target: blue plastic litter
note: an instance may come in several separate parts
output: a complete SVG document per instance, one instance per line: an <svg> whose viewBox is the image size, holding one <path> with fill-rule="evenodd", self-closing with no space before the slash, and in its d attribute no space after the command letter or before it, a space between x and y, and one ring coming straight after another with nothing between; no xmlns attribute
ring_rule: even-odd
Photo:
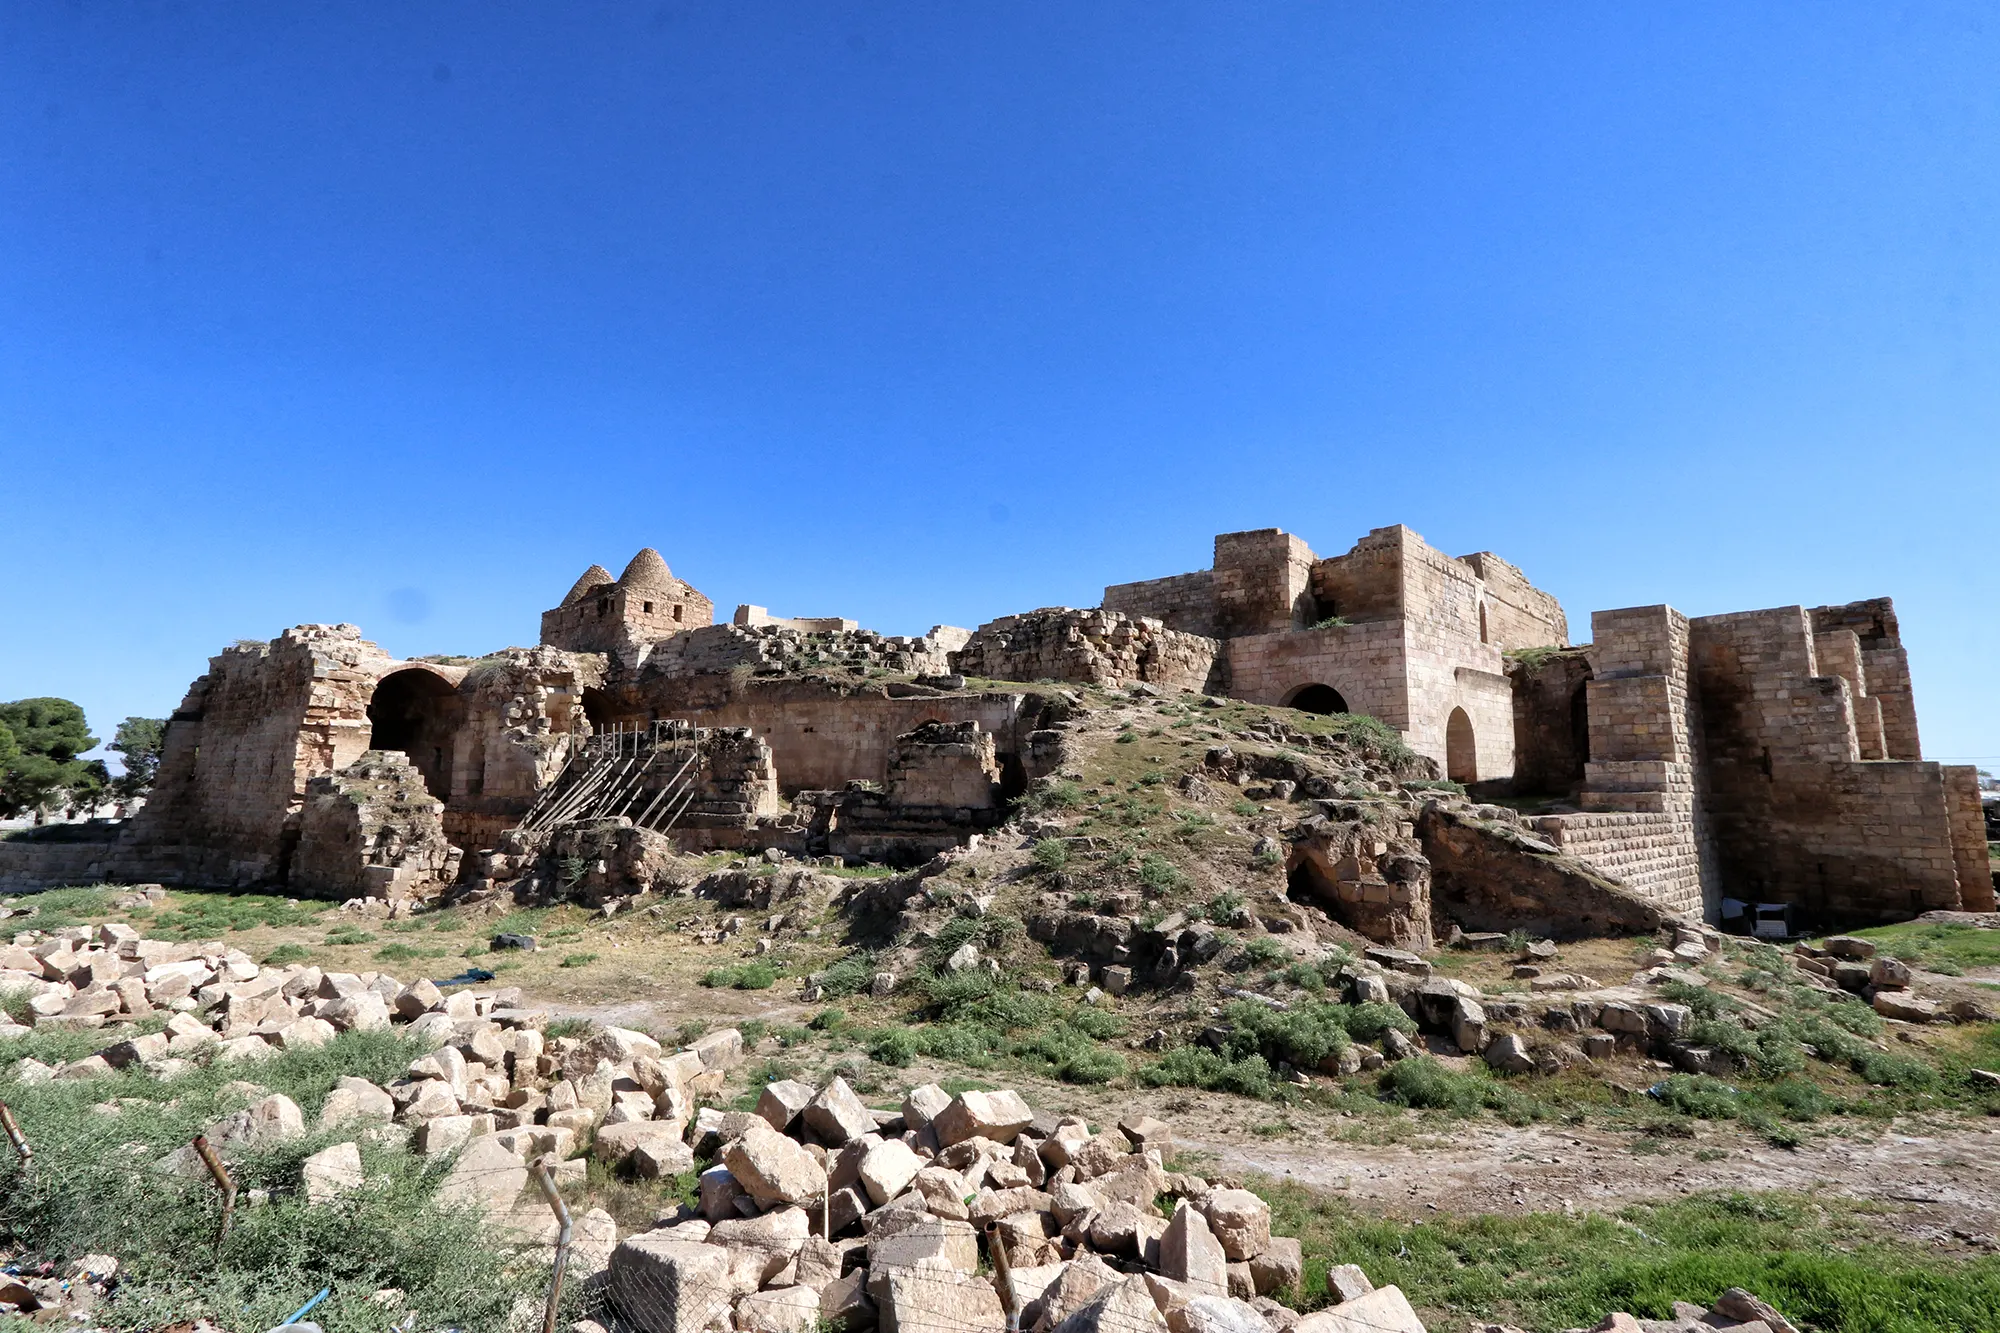
<svg viewBox="0 0 2000 1333"><path fill-rule="evenodd" d="M471 967L454 977L435 981L434 984L440 987L479 983L493 980L496 974L483 968Z"/></svg>
<svg viewBox="0 0 2000 1333"><path fill-rule="evenodd" d="M320 1303L327 1298L330 1292L330 1287L323 1287L320 1291L286 1319L283 1324L290 1325L297 1324L308 1313Z"/></svg>

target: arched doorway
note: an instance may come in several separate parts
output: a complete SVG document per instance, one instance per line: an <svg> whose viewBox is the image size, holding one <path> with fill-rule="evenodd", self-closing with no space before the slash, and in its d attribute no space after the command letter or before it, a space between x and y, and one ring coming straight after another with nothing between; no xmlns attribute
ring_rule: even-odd
<svg viewBox="0 0 2000 1333"><path fill-rule="evenodd" d="M1313 683L1296 690L1288 702L1288 706L1304 711L1324 715L1350 712L1348 706L1342 695L1334 688L1325 684Z"/></svg>
<svg viewBox="0 0 2000 1333"><path fill-rule="evenodd" d="M430 793L442 801L450 798L452 748L463 710L454 685L440 676L423 668L409 668L386 675L378 684L366 711L371 723L370 749L401 751L420 772Z"/></svg>
<svg viewBox="0 0 2000 1333"><path fill-rule="evenodd" d="M1459 783L1471 783L1479 780L1475 737L1469 716L1463 708L1454 708L1448 718L1446 729L1446 769L1448 778Z"/></svg>

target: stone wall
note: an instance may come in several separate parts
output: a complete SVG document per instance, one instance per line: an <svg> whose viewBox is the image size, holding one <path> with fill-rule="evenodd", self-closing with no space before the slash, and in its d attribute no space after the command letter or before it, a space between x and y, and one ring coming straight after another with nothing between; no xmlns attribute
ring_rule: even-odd
<svg viewBox="0 0 2000 1333"><path fill-rule="evenodd" d="M117 844L113 840L48 842L18 838L0 838L0 895L46 888L95 884L117 876Z"/></svg>
<svg viewBox="0 0 2000 1333"><path fill-rule="evenodd" d="M1222 638L1306 628L1320 619L1311 586L1312 570L1317 558L1303 540L1275 528L1218 535L1214 544L1213 587L1216 637Z"/></svg>
<svg viewBox="0 0 2000 1333"><path fill-rule="evenodd" d="M419 773L399 751L369 751L339 772L312 778L307 785L300 821L300 836L285 885L294 895L344 900L360 897L402 901L430 896L448 886L456 876L460 853L446 840L442 818L445 804L430 795Z"/></svg>
<svg viewBox="0 0 2000 1333"><path fill-rule="evenodd" d="M372 729L366 711L377 681L393 660L351 625L302 625L265 644L241 643L214 658L168 722L159 772L148 805L132 820L121 865L125 877L235 888L274 882L282 875L292 818L311 778L350 764L368 748Z"/></svg>
<svg viewBox="0 0 2000 1333"><path fill-rule="evenodd" d="M1222 693L1225 685L1217 666L1227 667L1215 640L1166 628L1161 622L1101 609L1045 608L983 624L952 658L953 668L966 675L1009 681L1060 681L1116 688L1145 682L1167 691Z"/></svg>
<svg viewBox="0 0 2000 1333"><path fill-rule="evenodd" d="M1696 919L1704 915L1701 859L1684 814L1582 813L1535 817L1529 823L1558 850L1668 910Z"/></svg>
<svg viewBox="0 0 2000 1333"><path fill-rule="evenodd" d="M955 723L928 722L896 738L890 759L886 793L895 805L991 811L999 807L1001 774L993 736L983 730L975 720Z"/></svg>
<svg viewBox="0 0 2000 1333"><path fill-rule="evenodd" d="M1290 704L1306 686L1322 684L1337 690L1350 712L1369 714L1402 731L1410 727L1405 640L1401 621L1389 620L1237 638L1225 643L1232 696L1264 704Z"/></svg>
<svg viewBox="0 0 2000 1333"><path fill-rule="evenodd" d="M886 783L895 739L925 723L975 721L995 738L1011 792L1026 783L1018 768L1022 749L1041 709L1029 706L1032 696L1001 691L975 692L817 678L772 678L712 674L688 677L647 676L615 692L606 704L605 720L637 727L657 718L678 718L709 728L747 728L769 745L783 791L839 789L852 779Z"/></svg>
<svg viewBox="0 0 2000 1333"><path fill-rule="evenodd" d="M1586 685L1592 673L1586 651L1576 648L1508 660L1507 672L1512 684L1515 747L1513 789L1520 795L1561 795L1579 790L1590 758Z"/></svg>
<svg viewBox="0 0 2000 1333"><path fill-rule="evenodd" d="M861 629L803 629L787 624L719 625L693 631L652 646L645 659L644 673L649 676L681 676L742 671L760 675L796 674L829 669L919 675L943 675L951 672L949 641L936 633L922 637L888 636Z"/></svg>
<svg viewBox="0 0 2000 1333"><path fill-rule="evenodd" d="M1433 915L1473 931L1523 929L1559 940L1653 931L1672 910L1664 903L1637 892L1503 820L1485 820L1467 812L1448 810L1434 803L1426 806L1417 822L1417 832L1430 867Z"/></svg>
<svg viewBox="0 0 2000 1333"><path fill-rule="evenodd" d="M1867 696L1877 701L1875 710L1880 714L1884 751L1880 756L1862 754L1863 758L1879 757L1904 760L1918 760L1922 757L1907 656L1900 642L1899 627L1891 599L1886 597L1811 609L1810 616L1815 638L1837 629L1854 632L1861 659L1861 674Z"/></svg>
<svg viewBox="0 0 2000 1333"><path fill-rule="evenodd" d="M1948 764L1942 770L1962 911L1989 912L1996 910L1994 874L1988 854L1984 813L1980 797L1977 766Z"/></svg>
<svg viewBox="0 0 2000 1333"><path fill-rule="evenodd" d="M557 607L542 614L541 644L565 650L624 656L688 630L713 624L713 602L689 584L673 576L664 559L652 548L641 549L615 583L596 582L602 567L592 566Z"/></svg>
<svg viewBox="0 0 2000 1333"><path fill-rule="evenodd" d="M1206 570L1176 576L1109 586L1104 590L1103 609L1130 617L1156 619L1171 629L1206 637L1217 637L1213 571Z"/></svg>

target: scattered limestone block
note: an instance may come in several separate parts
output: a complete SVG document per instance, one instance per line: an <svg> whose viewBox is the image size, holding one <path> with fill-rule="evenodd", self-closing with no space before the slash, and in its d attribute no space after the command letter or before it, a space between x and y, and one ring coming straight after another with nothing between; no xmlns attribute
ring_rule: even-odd
<svg viewBox="0 0 2000 1333"><path fill-rule="evenodd" d="M1331 1308L1306 1316L1295 1327L1295 1333L1427 1333L1399 1288L1392 1285L1383 1287Z"/></svg>
<svg viewBox="0 0 2000 1333"><path fill-rule="evenodd" d="M1213 1190L1205 1199L1205 1211L1210 1226L1231 1261L1247 1260L1264 1252L1270 1244L1270 1208L1264 1201L1248 1191L1237 1189Z"/></svg>
<svg viewBox="0 0 2000 1333"><path fill-rule="evenodd" d="M805 1209L787 1206L755 1217L727 1220L713 1224L706 1242L735 1250L754 1251L761 1257L756 1281L758 1285L771 1281L798 1257L810 1233L812 1221Z"/></svg>
<svg viewBox="0 0 2000 1333"><path fill-rule="evenodd" d="M983 1092L965 1092L955 1097L933 1121L941 1146L948 1147L975 1137L982 1137L998 1143L1011 1143L1021 1130L1033 1122L1033 1112L1019 1094L1013 1091Z"/></svg>
<svg viewBox="0 0 2000 1333"><path fill-rule="evenodd" d="M951 1104L951 1097L935 1083L921 1085L911 1090L905 1097L902 1108L905 1127L911 1131L918 1131L928 1125Z"/></svg>
<svg viewBox="0 0 2000 1333"><path fill-rule="evenodd" d="M870 1292L880 1305L886 1298L888 1277L926 1263L937 1263L966 1275L977 1271L979 1250L975 1231L968 1222L913 1213L909 1222L897 1231L879 1220L867 1241Z"/></svg>
<svg viewBox="0 0 2000 1333"><path fill-rule="evenodd" d="M329 1147L305 1159L301 1167L302 1181L310 1204L326 1203L363 1184L363 1168L358 1146L351 1141Z"/></svg>
<svg viewBox="0 0 2000 1333"><path fill-rule="evenodd" d="M657 1178L663 1173L669 1177L694 1167L693 1151L682 1141L672 1125L653 1121L632 1121L603 1126L596 1134L591 1156L615 1166L628 1166L643 1177Z"/></svg>
<svg viewBox="0 0 2000 1333"><path fill-rule="evenodd" d="M792 1080L779 1080L765 1085L754 1112L767 1121L774 1130L785 1133L819 1091L809 1084Z"/></svg>
<svg viewBox="0 0 2000 1333"><path fill-rule="evenodd" d="M842 1077L837 1076L804 1108L802 1117L806 1125L822 1144L836 1147L872 1133L876 1126L873 1114Z"/></svg>
<svg viewBox="0 0 2000 1333"><path fill-rule="evenodd" d="M908 1189L925 1165L923 1161L907 1143L899 1138L880 1142L868 1150L859 1165L858 1177L873 1203L879 1207Z"/></svg>
<svg viewBox="0 0 2000 1333"><path fill-rule="evenodd" d="M725 1069L738 1061L742 1054L742 1038L738 1029L728 1028L704 1035L687 1048L699 1058L703 1070L710 1071Z"/></svg>
<svg viewBox="0 0 2000 1333"><path fill-rule="evenodd" d="M1144 1276L1134 1275L1107 1287L1057 1326L1057 1333L1142 1333L1151 1330L1167 1333L1167 1321L1161 1314Z"/></svg>
<svg viewBox="0 0 2000 1333"><path fill-rule="evenodd" d="M1004 1333L1007 1323L996 1291L989 1282L940 1265L899 1269L888 1278L878 1303L881 1333Z"/></svg>
<svg viewBox="0 0 2000 1333"><path fill-rule="evenodd" d="M1861 961L1873 958L1877 952L1877 946L1871 941L1849 936L1835 936L1825 940L1822 946L1827 954L1837 958Z"/></svg>
<svg viewBox="0 0 2000 1333"><path fill-rule="evenodd" d="M731 1292L728 1282L730 1264L729 1251L703 1243L676 1239L655 1231L628 1237L614 1249L608 1267L607 1283L612 1301L623 1316L636 1327L666 1333L698 1333L713 1326L727 1326Z"/></svg>
<svg viewBox="0 0 2000 1333"><path fill-rule="evenodd" d="M1109 1287L1122 1282L1125 1276L1094 1254L1086 1252L1063 1267L1062 1275L1045 1291L1042 1301L1044 1322L1053 1327L1058 1326Z"/></svg>
<svg viewBox="0 0 2000 1333"><path fill-rule="evenodd" d="M435 1197L445 1206L468 1206L484 1211L491 1220L507 1213L528 1181L528 1169L524 1162L490 1134L473 1140L453 1166Z"/></svg>
<svg viewBox="0 0 2000 1333"><path fill-rule="evenodd" d="M817 1323L820 1316L820 1293L809 1286L798 1285L745 1295L737 1303L735 1309L736 1328L745 1333L805 1333Z"/></svg>
<svg viewBox="0 0 2000 1333"><path fill-rule="evenodd" d="M1181 1201L1160 1240L1159 1265L1162 1275L1196 1288L1203 1294L1221 1296L1227 1292L1227 1256L1221 1243L1212 1232L1203 1214L1187 1201Z"/></svg>
<svg viewBox="0 0 2000 1333"><path fill-rule="evenodd" d="M1326 1290L1337 1304L1356 1300L1375 1290L1374 1284L1357 1264L1339 1264L1329 1268L1326 1278Z"/></svg>
<svg viewBox="0 0 2000 1333"><path fill-rule="evenodd" d="M1303 1271L1301 1243L1295 1238L1273 1236L1264 1252L1248 1260L1255 1289L1258 1295L1267 1295L1295 1287L1300 1281Z"/></svg>
<svg viewBox="0 0 2000 1333"><path fill-rule="evenodd" d="M824 1166L801 1146L758 1119L751 1124L725 1151L724 1164L749 1196L764 1204L782 1203L801 1204L821 1197L827 1190L827 1173Z"/></svg>
<svg viewBox="0 0 2000 1333"><path fill-rule="evenodd" d="M1714 1310L1726 1317L1744 1323L1761 1321L1775 1333L1799 1333L1798 1329L1773 1307L1745 1289L1732 1287L1726 1290L1716 1300Z"/></svg>
<svg viewBox="0 0 2000 1333"><path fill-rule="evenodd" d="M1224 1296L1200 1296L1165 1313L1171 1333L1271 1333L1271 1328L1257 1308L1245 1302Z"/></svg>
<svg viewBox="0 0 2000 1333"><path fill-rule="evenodd" d="M1871 1003L1876 1012L1884 1017L1914 1023L1926 1023L1935 1020L1939 1011L1937 1003L1906 991L1884 990L1876 993Z"/></svg>
<svg viewBox="0 0 2000 1333"><path fill-rule="evenodd" d="M1170 1127L1163 1122L1146 1115L1138 1115L1120 1121L1118 1126L1121 1132L1139 1153L1157 1149L1163 1159L1171 1155L1173 1150L1173 1136Z"/></svg>
<svg viewBox="0 0 2000 1333"><path fill-rule="evenodd" d="M381 994L371 991L363 991L322 1005L317 1016L324 1019L339 1031L371 1031L388 1029L392 1024L387 1004Z"/></svg>

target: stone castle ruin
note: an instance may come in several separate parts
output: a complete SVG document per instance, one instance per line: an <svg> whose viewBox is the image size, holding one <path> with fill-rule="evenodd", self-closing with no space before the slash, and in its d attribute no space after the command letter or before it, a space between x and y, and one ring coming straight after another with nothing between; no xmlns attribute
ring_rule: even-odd
<svg viewBox="0 0 2000 1333"><path fill-rule="evenodd" d="M1058 768L1073 684L1207 693L1320 713L1370 713L1450 779L1528 809L1531 837L1670 912L1716 918L1727 900L1790 904L1808 919L1892 920L1936 908L1993 909L1975 770L1922 761L1908 667L1889 600L1692 618L1663 605L1595 613L1590 645L1571 645L1563 608L1492 553L1451 558L1395 525L1328 559L1278 529L1218 535L1212 569L1107 588L1100 608L1048 608L918 637L881 636L838 618L786 619L749 605L717 625L712 602L645 549L616 577L594 565L542 619L540 644L481 657L396 660L347 625L298 625L267 643L240 643L212 659L172 717L153 797L111 845L0 843L0 888L101 878L398 899L514 885L555 847L599 881L615 869L642 882L660 855L713 849L914 865L1004 822L1009 800Z"/></svg>

